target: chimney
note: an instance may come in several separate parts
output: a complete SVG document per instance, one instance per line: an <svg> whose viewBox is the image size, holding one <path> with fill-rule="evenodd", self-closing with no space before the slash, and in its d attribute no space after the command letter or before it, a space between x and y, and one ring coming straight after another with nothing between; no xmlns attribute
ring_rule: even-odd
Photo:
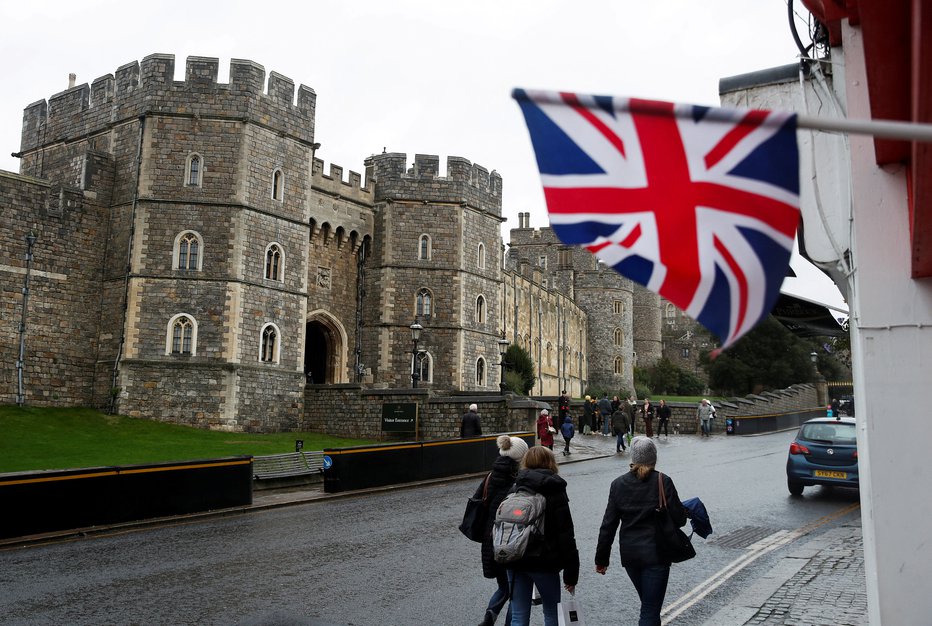
<svg viewBox="0 0 932 626"><path fill-rule="evenodd" d="M74 87L76 82L76 74L74 73L69 73L68 82L68 87L69 89Z"/></svg>

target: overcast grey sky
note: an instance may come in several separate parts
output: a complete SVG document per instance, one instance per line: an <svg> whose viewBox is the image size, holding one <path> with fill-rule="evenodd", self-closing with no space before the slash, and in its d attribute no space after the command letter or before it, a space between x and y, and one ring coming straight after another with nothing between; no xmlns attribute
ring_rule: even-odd
<svg viewBox="0 0 932 626"><path fill-rule="evenodd" d="M4 60L0 107L0 169L18 171L18 161L9 155L19 150L22 111L28 104L67 89L68 73L76 73L78 85L114 71L121 65L156 52L176 56L176 79L184 79L184 60L188 55L220 58L220 82L227 82L230 58L247 58L314 89L318 97L316 139L322 144L318 157L361 173L366 156L383 151L437 154L462 156L503 176L505 229L517 226L517 212L530 210L535 228L548 224L530 142L519 109L509 96L514 86L663 99L698 104L718 104L718 78L794 62L797 52L787 25L785 0L577 0L571 3L548 0L395 1L381 0L278 2L185 2L139 3L106 0L9 2L0 3L0 55Z"/></svg>

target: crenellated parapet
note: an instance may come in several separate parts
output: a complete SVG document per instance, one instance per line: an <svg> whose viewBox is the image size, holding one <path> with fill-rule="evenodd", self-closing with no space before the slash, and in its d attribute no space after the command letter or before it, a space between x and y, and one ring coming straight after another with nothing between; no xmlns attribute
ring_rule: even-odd
<svg viewBox="0 0 932 626"><path fill-rule="evenodd" d="M264 68L251 60L231 59L229 83L217 83L219 59L203 57L187 57L184 81L174 81L175 57L167 54L154 54L119 67L114 74L105 75L88 84L79 85L29 105L24 111L21 150L25 152L42 146L98 133L125 121L148 114L168 114L251 121L287 134L308 143L313 143L316 93L304 84L297 88L297 101L293 80L271 71L267 80Z"/></svg>
<svg viewBox="0 0 932 626"><path fill-rule="evenodd" d="M329 173L324 173L324 161L314 157L312 167L312 186L316 192L332 196L336 198L342 198L368 206L372 206L375 196L374 191L368 180L364 180L360 174L351 170L348 173L348 180L344 181L343 176L344 171L342 167L334 164L330 164Z"/></svg>
<svg viewBox="0 0 932 626"><path fill-rule="evenodd" d="M368 178L375 182L376 201L406 201L466 204L501 217L502 195L502 177L495 171L490 172L485 168L460 157L451 156L447 158L446 176L440 176L440 160L438 155L416 154L413 167L408 168L406 153L384 153L369 157L365 162Z"/></svg>

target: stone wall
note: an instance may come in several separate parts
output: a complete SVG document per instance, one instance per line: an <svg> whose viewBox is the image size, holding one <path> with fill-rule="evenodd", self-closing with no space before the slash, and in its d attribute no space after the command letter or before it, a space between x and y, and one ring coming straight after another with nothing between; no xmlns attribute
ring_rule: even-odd
<svg viewBox="0 0 932 626"><path fill-rule="evenodd" d="M436 395L427 389L387 390L364 389L359 385L343 385L327 386L309 385L305 391L305 413L300 428L338 436L374 439L414 439L414 433L381 433L382 403L418 403L419 439L424 440L458 437L462 417L472 402L477 404L483 433L534 431L537 414L542 404L525 398L511 396L458 394L454 396Z"/></svg>
<svg viewBox="0 0 932 626"><path fill-rule="evenodd" d="M20 323L22 319L24 280L26 276L27 234L35 234L25 332L24 387L26 403L36 405L91 405L100 307L100 285L107 234L104 209L96 204L94 194L6 172L0 172L0 252L0 309L4 323L0 329L0 362L6 364L0 371L0 403L14 403L17 398L18 386L16 364L19 358ZM111 172L105 161L103 169L96 173L109 183Z"/></svg>

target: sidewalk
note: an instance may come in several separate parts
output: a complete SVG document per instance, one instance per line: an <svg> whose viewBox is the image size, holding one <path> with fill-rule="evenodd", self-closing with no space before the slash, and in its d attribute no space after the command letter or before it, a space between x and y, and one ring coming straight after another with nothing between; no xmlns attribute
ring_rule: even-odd
<svg viewBox="0 0 932 626"><path fill-rule="evenodd" d="M816 626L858 626L868 624L866 584L861 529L858 523L832 529L794 549L767 573L741 592L740 597L705 622L705 626L783 625Z"/></svg>

